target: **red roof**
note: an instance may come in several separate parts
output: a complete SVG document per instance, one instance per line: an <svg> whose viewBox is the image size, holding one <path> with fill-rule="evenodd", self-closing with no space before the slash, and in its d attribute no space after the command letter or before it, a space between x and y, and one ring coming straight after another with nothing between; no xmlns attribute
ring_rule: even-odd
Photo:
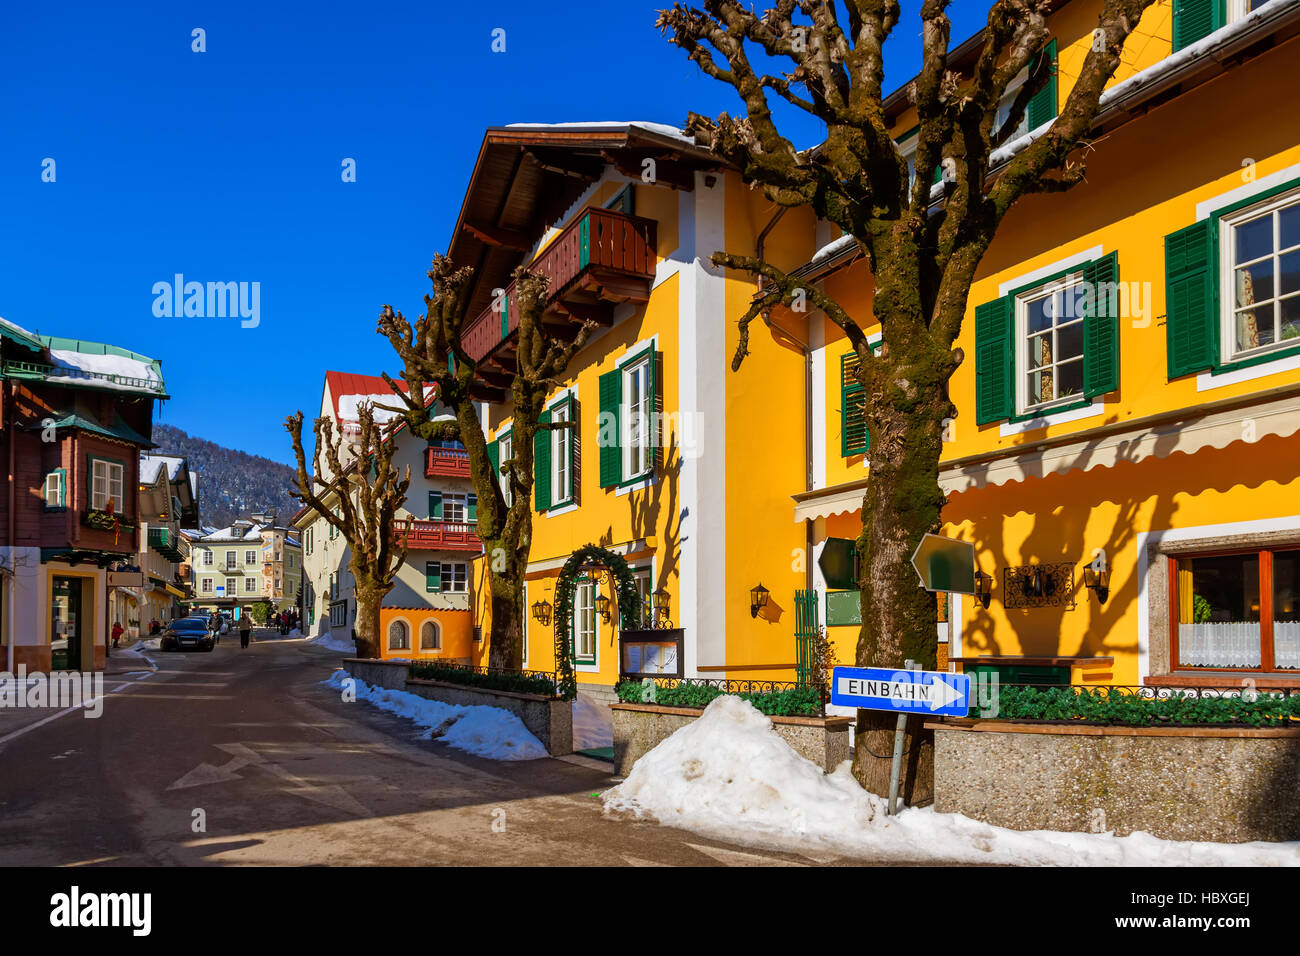
<svg viewBox="0 0 1300 956"><path fill-rule="evenodd" d="M335 371L326 371L326 384L330 393L335 420L340 420L339 401L343 395L382 395L391 393L391 388L381 376ZM409 390L405 382L397 378L396 383L403 393Z"/></svg>

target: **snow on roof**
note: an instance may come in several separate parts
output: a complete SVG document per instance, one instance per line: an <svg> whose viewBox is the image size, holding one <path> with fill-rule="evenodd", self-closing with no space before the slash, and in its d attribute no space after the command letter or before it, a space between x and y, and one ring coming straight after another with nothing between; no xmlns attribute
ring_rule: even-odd
<svg viewBox="0 0 1300 956"><path fill-rule="evenodd" d="M54 368L45 375L46 381L66 381L82 383L89 379L95 386L119 390L157 393L165 391L159 362L126 350L104 344L46 337L41 337L48 347Z"/></svg>
<svg viewBox="0 0 1300 956"><path fill-rule="evenodd" d="M509 123L506 128L517 129L569 129L573 130L586 129L638 129L679 140L692 146L697 146L693 138L689 136L679 127L654 122L638 121L589 121L583 122L539 123Z"/></svg>
<svg viewBox="0 0 1300 956"><path fill-rule="evenodd" d="M12 322L0 317L0 334L10 338L32 349L41 350L44 346L36 335Z"/></svg>
<svg viewBox="0 0 1300 956"><path fill-rule="evenodd" d="M240 524L237 526L233 525L217 530L210 530L203 538L208 541L217 542L261 541L261 525L256 524L248 525Z"/></svg>
<svg viewBox="0 0 1300 956"><path fill-rule="evenodd" d="M181 456L172 456L149 454L141 454L140 459L139 479L141 483L150 484L156 481L161 469L165 467L170 481L175 481L181 468L185 463L185 459Z"/></svg>
<svg viewBox="0 0 1300 956"><path fill-rule="evenodd" d="M885 800L864 790L853 777L847 761L830 774L793 751L755 706L733 695L714 699L699 716L636 761L623 783L602 794L606 815L628 814L740 844L766 843L788 849L825 851L882 862L1036 865L1294 865L1300 842L1225 844L1167 841L1142 832L1123 837L1094 833L1010 830L956 814L936 813L932 807L903 809L897 816L885 815Z"/></svg>

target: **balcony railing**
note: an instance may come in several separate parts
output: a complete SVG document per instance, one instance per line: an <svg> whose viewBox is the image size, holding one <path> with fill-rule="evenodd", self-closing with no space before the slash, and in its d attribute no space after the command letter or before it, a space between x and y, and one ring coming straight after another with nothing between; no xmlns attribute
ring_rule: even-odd
<svg viewBox="0 0 1300 956"><path fill-rule="evenodd" d="M481 541L470 524L437 520L408 519L396 523L395 534L406 539L408 550L446 550L479 552L482 548Z"/></svg>
<svg viewBox="0 0 1300 956"><path fill-rule="evenodd" d="M151 527L148 531L148 545L172 562L177 563L187 560L190 556L190 546L188 541L175 530L165 527Z"/></svg>
<svg viewBox="0 0 1300 956"><path fill-rule="evenodd" d="M588 209L559 235L529 266L530 270L548 277L549 304L581 301L589 306L600 302L647 301L655 272L656 223L652 220L631 216L613 210L593 207ZM505 310L491 305L466 325L462 338L466 351L478 361L488 355L517 330L519 319L514 282L506 287Z"/></svg>
<svg viewBox="0 0 1300 956"><path fill-rule="evenodd" d="M425 477L470 477L470 470L468 452L464 449L436 447L430 446L426 451Z"/></svg>

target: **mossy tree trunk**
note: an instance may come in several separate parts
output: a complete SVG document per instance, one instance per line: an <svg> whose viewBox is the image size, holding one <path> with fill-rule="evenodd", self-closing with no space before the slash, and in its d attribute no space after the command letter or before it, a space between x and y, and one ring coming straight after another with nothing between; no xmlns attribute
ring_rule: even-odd
<svg viewBox="0 0 1300 956"><path fill-rule="evenodd" d="M703 11L678 3L659 13L658 25L707 75L732 87L744 105L743 117L689 115L688 131L779 207L805 206L852 237L876 284L871 314L853 316L822 290L754 255L716 252L714 263L758 277L758 293L739 320L740 336L731 367L737 371L749 351L749 324L776 308L815 307L844 332L859 359L856 375L864 387L869 472L859 540L862 623L855 659L860 666L901 667L909 659L928 667L936 663L936 597L921 588L909 558L925 533L939 531L944 500L937 481L942 444L957 414L948 396L948 381L965 357L956 345L975 273L1007 212L1025 194L1066 191L1084 179L1081 153L1098 112L1100 95L1118 66L1125 42L1152 0L1104 0L1092 41L1059 114L1048 129L1005 161L994 152L1009 142L1034 96L1047 87L1056 64L1041 54L1049 40L1047 0L994 0L974 63L960 75L950 70L948 0L924 0L919 13L923 65L905 93L918 118L912 166L898 149L884 102L884 44L902 14L895 0L780 2L762 14L731 0L706 0ZM887 791L895 716L860 711L856 776L873 793ZM798 150L779 130L770 108L771 95L823 123L827 135L815 150ZM904 792L913 803L926 798L932 787L931 751L918 727L910 727ZM869 348L864 329L880 323L881 348ZM1010 86L1024 73L1029 77L1013 95ZM941 169L942 187L931 189Z"/></svg>

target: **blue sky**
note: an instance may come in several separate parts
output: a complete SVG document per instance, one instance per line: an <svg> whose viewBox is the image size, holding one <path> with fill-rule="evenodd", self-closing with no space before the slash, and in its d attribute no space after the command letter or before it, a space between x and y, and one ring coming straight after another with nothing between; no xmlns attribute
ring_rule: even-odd
<svg viewBox="0 0 1300 956"><path fill-rule="evenodd" d="M509 123L633 119L681 124L689 110L710 114L739 108L730 90L706 78L654 29L656 0L568 0L564 3L273 3L228 0L218 3L12 3L0 15L0 316L41 333L112 343L160 359L171 396L157 419L227 446L288 462L291 452L281 422L296 409L316 413L325 369L365 372L396 368L391 347L374 332L374 318L385 301L412 315L421 307L431 255L445 249L485 127ZM260 282L260 323L245 329L237 318L155 318L153 285L180 273L194 281ZM904 0L904 18L886 50L890 89L910 77L919 64L919 0ZM952 12L954 45L980 28L988 3L960 0ZM790 132L801 147L817 140L817 129L798 116ZM206 53L192 52L191 30L206 30ZM492 29L505 29L506 52L491 52ZM341 180L343 159L356 160L356 183ZM41 182L44 159L55 160L55 182Z"/></svg>

